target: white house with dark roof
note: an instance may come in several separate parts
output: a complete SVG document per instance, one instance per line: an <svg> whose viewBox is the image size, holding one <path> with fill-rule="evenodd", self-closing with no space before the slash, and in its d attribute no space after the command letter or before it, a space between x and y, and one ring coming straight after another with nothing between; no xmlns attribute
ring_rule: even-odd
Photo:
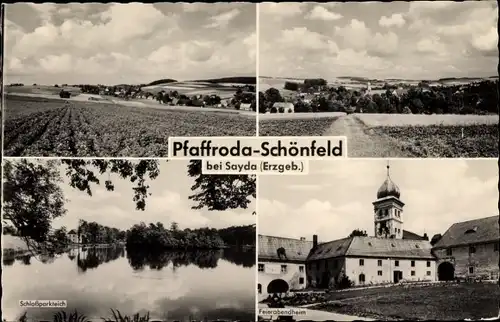
<svg viewBox="0 0 500 322"><path fill-rule="evenodd" d="M75 244L80 244L81 242L81 237L79 237L77 232L73 229L69 231L67 235L70 242L70 243Z"/></svg>
<svg viewBox="0 0 500 322"><path fill-rule="evenodd" d="M305 238L297 239L260 235L258 235L258 293L259 301L267 297L273 293L273 284L279 281L284 281L288 284L289 290L300 290L306 288L306 260L314 242L305 240Z"/></svg>
<svg viewBox="0 0 500 322"><path fill-rule="evenodd" d="M449 280L457 278L489 279L496 280L499 278L499 242L500 238L499 227L499 216L492 216L453 224L434 245L433 252L438 259L437 273L440 280Z"/></svg>

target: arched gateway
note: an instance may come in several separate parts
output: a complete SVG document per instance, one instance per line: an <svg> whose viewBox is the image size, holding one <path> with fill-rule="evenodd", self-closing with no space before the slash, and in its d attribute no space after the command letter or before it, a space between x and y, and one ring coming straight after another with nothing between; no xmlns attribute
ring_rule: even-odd
<svg viewBox="0 0 500 322"><path fill-rule="evenodd" d="M441 281L447 281L454 280L455 276L454 273L455 269L453 264L449 262L442 262L438 267L438 280Z"/></svg>

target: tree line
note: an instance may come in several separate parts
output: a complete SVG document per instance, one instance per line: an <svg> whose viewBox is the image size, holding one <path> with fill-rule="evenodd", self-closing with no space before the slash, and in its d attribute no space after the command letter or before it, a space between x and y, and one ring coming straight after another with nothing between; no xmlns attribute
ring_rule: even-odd
<svg viewBox="0 0 500 322"><path fill-rule="evenodd" d="M199 249L219 249L234 246L255 246L255 226L243 226L231 227L223 229L205 228L192 229L188 228L181 230L175 222L171 224L169 228L164 227L162 223L151 223L148 225L142 222L133 226L126 234L126 243L127 249L139 249L143 251L156 251L180 249L186 250Z"/></svg>
<svg viewBox="0 0 500 322"><path fill-rule="evenodd" d="M374 113L423 114L481 114L498 113L498 81L485 80L480 82L463 85L439 86L432 87L425 83L408 88L397 89L392 86L386 86L385 92L367 95L361 91L347 89L343 86L335 87L329 87L320 79L304 87L289 82L284 85L289 89L299 91L293 100L295 112L341 112ZM272 113L280 112L272 106L277 102L284 102L285 99L277 88L270 88L264 92L259 92L259 112L264 113L268 111ZM310 101L303 98L307 95L307 88L316 91L320 91L320 95L315 95Z"/></svg>

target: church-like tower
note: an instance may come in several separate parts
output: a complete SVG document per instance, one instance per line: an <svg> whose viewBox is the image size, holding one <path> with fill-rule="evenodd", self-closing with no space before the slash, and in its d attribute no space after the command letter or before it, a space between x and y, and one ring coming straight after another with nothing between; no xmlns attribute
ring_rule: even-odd
<svg viewBox="0 0 500 322"><path fill-rule="evenodd" d="M390 167L388 163L387 168L387 175L386 179L378 190L377 193L377 200L373 202L374 208L374 215L375 237L382 238L388 238L403 239L403 210L404 204L400 199L400 191L398 186L391 180L390 173Z"/></svg>

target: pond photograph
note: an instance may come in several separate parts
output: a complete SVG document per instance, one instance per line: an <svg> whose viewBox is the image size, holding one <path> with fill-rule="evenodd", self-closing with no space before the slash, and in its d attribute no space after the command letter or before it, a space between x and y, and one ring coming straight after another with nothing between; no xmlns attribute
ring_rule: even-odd
<svg viewBox="0 0 500 322"><path fill-rule="evenodd" d="M2 320L7 321L79 321L255 321L256 242L255 211L255 178L251 176L202 176L200 161L112 160L75 159L69 160L17 159L4 162L2 258ZM27 307L21 301L65 301L64 307Z"/></svg>

